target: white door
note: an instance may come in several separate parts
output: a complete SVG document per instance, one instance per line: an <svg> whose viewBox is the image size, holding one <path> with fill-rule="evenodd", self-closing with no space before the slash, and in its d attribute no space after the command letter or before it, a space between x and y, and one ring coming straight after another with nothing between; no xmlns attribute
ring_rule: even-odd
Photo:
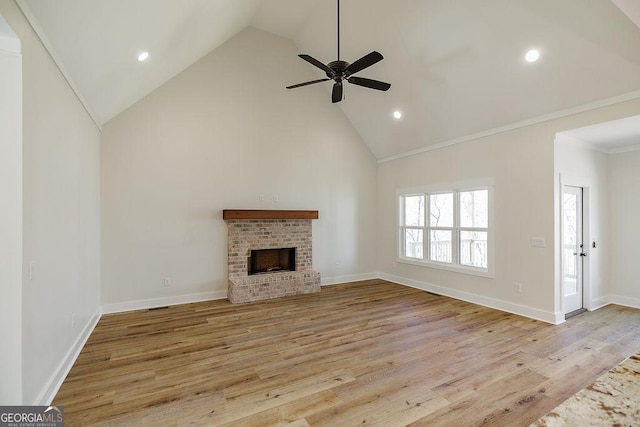
<svg viewBox="0 0 640 427"><path fill-rule="evenodd" d="M568 186L563 186L562 210L562 284L564 303L564 313L567 314L583 308L583 261L586 255L583 244L583 189L578 187Z"/></svg>

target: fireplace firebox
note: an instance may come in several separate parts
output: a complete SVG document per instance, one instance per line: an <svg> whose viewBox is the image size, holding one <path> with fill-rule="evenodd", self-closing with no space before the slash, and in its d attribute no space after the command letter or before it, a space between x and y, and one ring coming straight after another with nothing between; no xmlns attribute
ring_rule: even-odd
<svg viewBox="0 0 640 427"><path fill-rule="evenodd" d="M296 248L280 248L278 249L251 250L248 259L248 275L262 274L296 270Z"/></svg>

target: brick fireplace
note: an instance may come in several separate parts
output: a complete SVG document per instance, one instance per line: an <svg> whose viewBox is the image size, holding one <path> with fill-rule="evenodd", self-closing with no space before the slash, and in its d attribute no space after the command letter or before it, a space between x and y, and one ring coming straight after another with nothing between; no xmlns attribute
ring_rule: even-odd
<svg viewBox="0 0 640 427"><path fill-rule="evenodd" d="M224 210L223 215L228 227L228 299L233 303L241 303L292 295L316 292L320 290L320 273L312 269L312 220L318 218L318 211L290 211ZM254 268L259 263L258 274L249 274L253 263ZM259 262L255 260L256 251L264 252Z"/></svg>

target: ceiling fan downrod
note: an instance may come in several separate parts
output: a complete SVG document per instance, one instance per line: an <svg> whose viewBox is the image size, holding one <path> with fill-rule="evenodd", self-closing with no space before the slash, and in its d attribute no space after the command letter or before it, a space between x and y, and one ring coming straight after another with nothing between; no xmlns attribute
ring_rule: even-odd
<svg viewBox="0 0 640 427"><path fill-rule="evenodd" d="M340 60L340 0L337 0L337 58L339 62Z"/></svg>

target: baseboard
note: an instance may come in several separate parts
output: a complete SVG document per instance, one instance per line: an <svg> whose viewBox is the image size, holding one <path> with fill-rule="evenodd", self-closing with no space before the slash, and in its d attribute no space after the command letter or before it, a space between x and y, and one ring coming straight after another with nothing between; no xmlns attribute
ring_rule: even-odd
<svg viewBox="0 0 640 427"><path fill-rule="evenodd" d="M614 304L628 307L633 308L640 309L640 298L630 297L617 295L613 295L609 297L610 299L610 303Z"/></svg>
<svg viewBox="0 0 640 427"><path fill-rule="evenodd" d="M179 296L144 300L138 300L115 303L103 304L102 309L102 313L107 314L154 308L182 304L214 300L227 299L227 291L215 291L203 293L183 295ZM379 278L379 273L366 273L361 274L342 276L338 276L321 279L321 286L327 286L337 284L357 281L368 280Z"/></svg>
<svg viewBox="0 0 640 427"><path fill-rule="evenodd" d="M365 273L363 274L359 274L342 276L338 276L326 278L321 278L321 286L328 286L332 285L359 281L376 279L380 278L379 273Z"/></svg>
<svg viewBox="0 0 640 427"><path fill-rule="evenodd" d="M588 309L592 311L599 309L608 305L613 304L624 306L637 309L640 309L640 298L617 295L608 295L592 300L591 305Z"/></svg>
<svg viewBox="0 0 640 427"><path fill-rule="evenodd" d="M384 273L380 273L379 278L392 282L440 295L449 297L469 302L491 308L515 314L553 324L558 324L564 322L564 315L553 312L541 310L504 301L483 296L427 283Z"/></svg>
<svg viewBox="0 0 640 427"><path fill-rule="evenodd" d="M610 304L611 304L611 297L609 296L604 296L591 300L590 307L585 307L590 311L594 311L598 309L602 308Z"/></svg>
<svg viewBox="0 0 640 427"><path fill-rule="evenodd" d="M565 322L566 320L566 316L564 313L560 312L555 312L554 315L554 321L552 322L547 322L556 325L558 325ZM543 319L538 319L541 320Z"/></svg>
<svg viewBox="0 0 640 427"><path fill-rule="evenodd" d="M52 402L54 398L69 372L73 366L77 358L101 317L102 311L98 310L87 323L70 348L64 358L47 383L40 394L32 404L38 406L49 406Z"/></svg>
<svg viewBox="0 0 640 427"><path fill-rule="evenodd" d="M194 294L182 295L178 296L143 300L139 300L107 304L103 304L102 311L105 314L124 312L136 310L147 309L175 305L205 301L225 299L227 298L227 290L223 291L216 291Z"/></svg>

